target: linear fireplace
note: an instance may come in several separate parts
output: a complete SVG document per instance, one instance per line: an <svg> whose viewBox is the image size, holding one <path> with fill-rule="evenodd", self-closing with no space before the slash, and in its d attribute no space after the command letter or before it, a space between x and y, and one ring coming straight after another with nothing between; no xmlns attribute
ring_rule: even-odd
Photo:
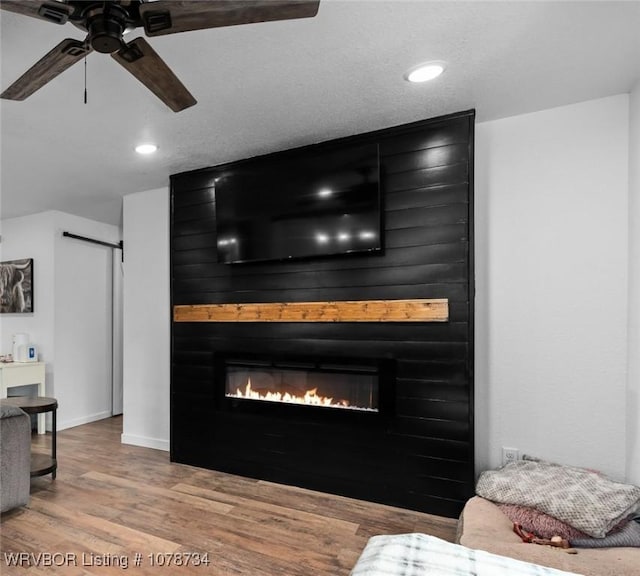
<svg viewBox="0 0 640 576"><path fill-rule="evenodd" d="M344 367L332 365L283 365L278 363L242 364L227 362L225 397L249 400L298 404L328 408L370 411L378 412L378 371L372 367Z"/></svg>
<svg viewBox="0 0 640 576"><path fill-rule="evenodd" d="M340 360L288 358L284 359L228 356L218 362L218 388L223 390L223 402L228 409L254 412L268 412L290 406L318 409L323 412L332 411L377 415L381 413L388 414L390 393L394 386L392 375L394 362L387 360Z"/></svg>

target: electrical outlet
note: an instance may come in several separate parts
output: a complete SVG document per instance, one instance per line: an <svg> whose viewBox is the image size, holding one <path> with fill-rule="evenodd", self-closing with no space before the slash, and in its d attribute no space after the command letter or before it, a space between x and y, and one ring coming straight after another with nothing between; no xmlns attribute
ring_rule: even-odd
<svg viewBox="0 0 640 576"><path fill-rule="evenodd" d="M520 459L519 451L517 448L513 448L503 447L502 450L502 464L503 466L509 463L514 462Z"/></svg>

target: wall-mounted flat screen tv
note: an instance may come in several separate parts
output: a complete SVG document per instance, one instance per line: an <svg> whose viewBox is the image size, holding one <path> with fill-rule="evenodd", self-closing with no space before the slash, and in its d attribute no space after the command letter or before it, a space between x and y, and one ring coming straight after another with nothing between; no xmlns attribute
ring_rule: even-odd
<svg viewBox="0 0 640 576"><path fill-rule="evenodd" d="M382 251L382 217L378 144L359 144L327 149L307 148L255 158L222 167L215 180L217 243L218 262L233 263L306 258L352 253Z"/></svg>

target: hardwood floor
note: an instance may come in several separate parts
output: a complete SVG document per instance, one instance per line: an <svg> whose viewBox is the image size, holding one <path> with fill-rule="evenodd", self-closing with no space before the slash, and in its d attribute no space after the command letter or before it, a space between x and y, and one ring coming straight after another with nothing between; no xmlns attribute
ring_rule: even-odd
<svg viewBox="0 0 640 576"><path fill-rule="evenodd" d="M23 574L26 566L32 574L99 575L121 574L124 568L135 574L175 574L273 576L348 575L370 535L421 531L452 541L455 535L455 520L172 463L167 452L120 444L122 418L112 418L62 431L58 435L58 478L53 482L50 476L32 479L30 505L1 515L1 574ZM50 437L33 437L38 449L46 451ZM209 565L197 565L197 554L207 554ZM26 553L20 566L11 566L17 562L15 553Z"/></svg>

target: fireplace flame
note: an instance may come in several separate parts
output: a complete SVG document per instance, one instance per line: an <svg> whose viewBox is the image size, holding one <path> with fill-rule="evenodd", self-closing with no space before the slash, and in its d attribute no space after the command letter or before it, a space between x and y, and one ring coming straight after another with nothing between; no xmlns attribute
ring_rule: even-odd
<svg viewBox="0 0 640 576"><path fill-rule="evenodd" d="M342 406L344 405L335 403L333 398L317 395L317 387L306 391L303 396L295 395L289 393L273 392L269 391L263 392L254 391L251 386L251 381L249 377L243 392L240 388L236 388L236 394L230 396L239 398L257 400L299 404L321 406Z"/></svg>

